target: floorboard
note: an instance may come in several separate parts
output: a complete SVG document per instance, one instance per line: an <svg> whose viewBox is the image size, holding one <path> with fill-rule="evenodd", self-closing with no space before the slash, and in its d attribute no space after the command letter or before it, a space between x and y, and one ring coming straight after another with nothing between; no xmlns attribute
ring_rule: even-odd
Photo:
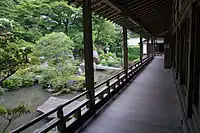
<svg viewBox="0 0 200 133"><path fill-rule="evenodd" d="M164 59L161 57L156 57L148 66L128 87L116 98L94 119L87 125L85 129L80 132L83 133L182 133L180 125L180 121L178 117L178 113L176 97L176 91L173 85L172 78L169 70L164 69Z"/></svg>

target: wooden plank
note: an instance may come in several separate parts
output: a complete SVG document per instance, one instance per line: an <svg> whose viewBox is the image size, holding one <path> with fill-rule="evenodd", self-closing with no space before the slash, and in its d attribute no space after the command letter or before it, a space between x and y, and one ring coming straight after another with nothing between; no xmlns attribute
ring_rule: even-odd
<svg viewBox="0 0 200 133"><path fill-rule="evenodd" d="M176 92L174 87L172 83L170 71L165 71L163 67L163 58L156 58L135 80L135 81L130 84L129 87L122 91L120 95L111 101L102 112L98 114L98 117L96 117L86 126L85 130L84 130L79 133L134 133L132 132L139 133L150 133L148 132L157 133L182 133L178 116L178 112L176 106ZM149 79L145 77L153 77L147 81L143 79ZM159 69L160 71L156 71Z"/></svg>

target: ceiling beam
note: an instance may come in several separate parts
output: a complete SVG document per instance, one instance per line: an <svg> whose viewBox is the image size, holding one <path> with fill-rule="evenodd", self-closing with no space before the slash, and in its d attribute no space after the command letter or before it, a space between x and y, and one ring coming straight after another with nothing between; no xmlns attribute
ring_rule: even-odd
<svg viewBox="0 0 200 133"><path fill-rule="evenodd" d="M145 2L143 1L141 1L137 3L130 5L124 6L126 7L130 10L138 7L142 7L143 5L148 3L155 2L155 0L149 0Z"/></svg>
<svg viewBox="0 0 200 133"><path fill-rule="evenodd" d="M118 15L118 12L114 10L110 12L111 13L105 14L106 19L107 18L110 17L108 18L115 16L117 13Z"/></svg>
<svg viewBox="0 0 200 133"><path fill-rule="evenodd" d="M95 1L91 3L91 8L95 8L93 7L100 5L98 4L102 2L102 0L95 0Z"/></svg>
<svg viewBox="0 0 200 133"><path fill-rule="evenodd" d="M152 3L150 5L150 3L146 5L141 7L142 6L135 8L129 10L131 11L136 11L136 12L149 9L158 7L164 4L168 3L168 1L160 1L158 2L159 1Z"/></svg>
<svg viewBox="0 0 200 133"><path fill-rule="evenodd" d="M97 12L107 7L107 4L105 4L101 6L91 10L93 10L93 11Z"/></svg>
<svg viewBox="0 0 200 133"><path fill-rule="evenodd" d="M98 15L100 16L113 10L114 9L109 8L105 10L99 12Z"/></svg>
<svg viewBox="0 0 200 133"><path fill-rule="evenodd" d="M135 15L138 16L140 18L145 18L143 17L149 16L154 13L159 11L162 12L160 10L162 9L156 8L155 8L151 10L146 10L145 12L141 12L141 13ZM168 5L161 8L166 8L170 6ZM164 11L163 9L162 11Z"/></svg>
<svg viewBox="0 0 200 133"><path fill-rule="evenodd" d="M147 28L143 25L141 25L141 23L138 18L135 17L132 13L128 11L122 6L118 3L117 4L116 0L102 0L109 5L109 6L113 8L117 11L124 14L124 15L128 17L128 18L131 22L139 27ZM148 32L146 29L144 30L147 32Z"/></svg>

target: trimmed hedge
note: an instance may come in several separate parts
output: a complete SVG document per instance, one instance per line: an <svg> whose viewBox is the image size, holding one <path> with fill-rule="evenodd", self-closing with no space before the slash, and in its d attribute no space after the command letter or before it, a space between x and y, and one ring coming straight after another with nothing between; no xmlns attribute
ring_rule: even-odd
<svg viewBox="0 0 200 133"><path fill-rule="evenodd" d="M129 61L133 61L140 58L140 47L138 46L128 46L128 59ZM121 47L117 47L116 50L116 56L120 58L122 57L122 52L120 51L122 51Z"/></svg>

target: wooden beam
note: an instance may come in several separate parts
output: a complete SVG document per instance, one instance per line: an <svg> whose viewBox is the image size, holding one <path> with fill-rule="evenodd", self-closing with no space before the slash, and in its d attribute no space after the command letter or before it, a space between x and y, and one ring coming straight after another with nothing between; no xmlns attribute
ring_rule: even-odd
<svg viewBox="0 0 200 133"><path fill-rule="evenodd" d="M96 8L92 8L93 11L96 12L97 12L107 7L107 4L103 4L103 5Z"/></svg>
<svg viewBox="0 0 200 133"><path fill-rule="evenodd" d="M124 60L124 69L127 70L128 70L128 54L127 41L127 27L126 29L123 25L123 46Z"/></svg>
<svg viewBox="0 0 200 133"><path fill-rule="evenodd" d="M139 5L143 3L146 2L146 1L143 0L141 1L141 0L133 0L127 3L127 4L125 4L125 6L129 6L129 5ZM147 0L147 1L149 1Z"/></svg>
<svg viewBox="0 0 200 133"><path fill-rule="evenodd" d="M186 102L187 108L187 115L190 119L192 116L193 108L192 110L193 102L193 94L194 88L195 72L195 45L196 41L195 43L196 37L195 38L196 34L196 15L197 9L196 11L196 6L193 2L192 7L192 22L190 24L190 35L189 52L188 69L188 78L187 82L188 80L187 89L187 104Z"/></svg>
<svg viewBox="0 0 200 133"><path fill-rule="evenodd" d="M169 8L169 5L165 5L163 6L162 7L162 9L160 9L161 7L160 6L155 6L155 8L147 9L140 11L142 10L136 12L138 13L134 14L139 17L143 16L142 17L144 16L142 15L151 14L156 11L162 12L160 11L166 11L163 9ZM160 7L158 8L156 7Z"/></svg>
<svg viewBox="0 0 200 133"><path fill-rule="evenodd" d="M147 55L151 54L150 53L150 48L149 50L150 44L149 43L149 39L147 39L147 46L146 44L147 50Z"/></svg>
<svg viewBox="0 0 200 133"><path fill-rule="evenodd" d="M149 13L147 12L151 13L153 9L154 10L158 10L159 12L166 11L164 9L167 7L169 7L169 4L164 3L160 5L156 5L152 7L154 8L149 7L144 9L133 10L135 11L132 11L138 13L134 15L138 16L136 15L139 14Z"/></svg>
<svg viewBox="0 0 200 133"><path fill-rule="evenodd" d="M128 17L128 18L133 24L138 26L139 27L147 28L143 25L141 25L141 23L138 18L135 17L132 13L127 10L122 6L118 3L117 4L116 0L105 0L103 1L109 5L109 6L113 8L117 11L124 14L124 15ZM147 31L145 28L144 30L147 32Z"/></svg>
<svg viewBox="0 0 200 133"><path fill-rule="evenodd" d="M156 1L154 0L146 0L148 1L142 0L143 1L140 0L140 1L130 5L128 4L124 6L127 7L128 10L130 10L139 6L141 6L146 3L153 1Z"/></svg>
<svg viewBox="0 0 200 133"><path fill-rule="evenodd" d="M168 3L168 1L159 1L155 0L157 1L152 0L154 1L149 1L143 4L139 5L134 8L130 8L130 11L139 11L147 9L155 8L156 5L160 5L164 3Z"/></svg>
<svg viewBox="0 0 200 133"><path fill-rule="evenodd" d="M107 9L99 12L98 15L101 16L108 13L112 11L114 9L108 8Z"/></svg>
<svg viewBox="0 0 200 133"><path fill-rule="evenodd" d="M141 34L140 35L140 62L142 62L143 56L143 43L142 38L143 38Z"/></svg>
<svg viewBox="0 0 200 133"><path fill-rule="evenodd" d="M91 4L91 0L83 0L83 23L84 41L84 50L85 68L85 74L86 84L86 88L89 92L87 96L87 97L90 101L89 108L92 113L94 108L95 103L94 94L94 80L93 63L93 52L92 29L92 17Z"/></svg>
<svg viewBox="0 0 200 133"><path fill-rule="evenodd" d="M117 11L112 9L110 12L104 15L106 18L115 16L115 15L119 13Z"/></svg>
<svg viewBox="0 0 200 133"><path fill-rule="evenodd" d="M118 16L119 14L120 13L116 12L111 15L107 16L108 21L109 20L115 16Z"/></svg>
<svg viewBox="0 0 200 133"><path fill-rule="evenodd" d="M91 8L93 8L99 5L99 3L102 3L102 0L95 0L95 1L91 3Z"/></svg>

